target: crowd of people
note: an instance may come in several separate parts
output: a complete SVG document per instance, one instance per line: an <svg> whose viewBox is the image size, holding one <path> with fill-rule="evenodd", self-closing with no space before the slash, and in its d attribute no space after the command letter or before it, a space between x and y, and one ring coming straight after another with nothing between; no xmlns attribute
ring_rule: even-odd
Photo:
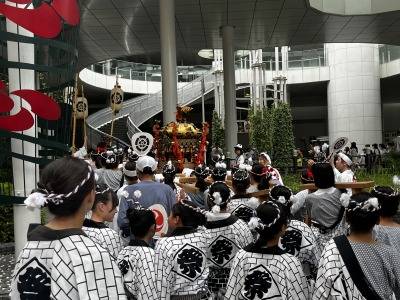
<svg viewBox="0 0 400 300"><path fill-rule="evenodd" d="M162 165L149 155L139 156L131 149L106 148L91 160L68 156L48 164L43 170L35 191L24 201L29 209L47 208L52 216L48 223L34 227L28 234L28 241L18 257L11 285L11 299L262 299L400 299L400 225L393 220L400 202L400 196L396 188L387 186L374 186L371 191L353 194L351 189L338 190L335 183L350 183L356 180L350 166L355 162L346 153L339 153L327 161L310 163L302 179L315 184L315 189L307 189L294 193L284 183L284 179L274 166L268 153L262 151L256 160L244 160L242 144L235 147L236 158L228 169L222 153L214 153L212 163L181 171L170 161ZM180 182L182 178L192 177L193 184Z"/></svg>

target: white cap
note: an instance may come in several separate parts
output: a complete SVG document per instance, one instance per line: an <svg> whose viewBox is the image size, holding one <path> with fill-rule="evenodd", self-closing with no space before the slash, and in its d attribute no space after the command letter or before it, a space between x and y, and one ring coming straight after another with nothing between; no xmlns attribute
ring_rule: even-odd
<svg viewBox="0 0 400 300"><path fill-rule="evenodd" d="M242 144L238 144L233 148L238 149L243 149L243 148Z"/></svg>
<svg viewBox="0 0 400 300"><path fill-rule="evenodd" d="M145 167L150 167L153 172L156 170L157 166L157 162L153 157L147 156L143 156L139 158L136 163L136 169L141 172L143 171Z"/></svg>
<svg viewBox="0 0 400 300"><path fill-rule="evenodd" d="M352 165L352 161L348 156L341 152L341 153L338 154L339 157L345 162L346 162L347 165L350 166Z"/></svg>

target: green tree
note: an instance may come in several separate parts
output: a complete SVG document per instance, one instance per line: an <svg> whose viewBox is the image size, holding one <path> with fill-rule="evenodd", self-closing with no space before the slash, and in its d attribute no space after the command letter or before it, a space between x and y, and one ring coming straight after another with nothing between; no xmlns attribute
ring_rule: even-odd
<svg viewBox="0 0 400 300"><path fill-rule="evenodd" d="M273 154L273 165L279 169L286 170L292 165L293 161L292 159L294 146L294 139L292 123L292 116L290 108L287 103L279 103L277 107L273 111L273 117L271 118L273 123L272 128L273 132L272 136Z"/></svg>
<svg viewBox="0 0 400 300"><path fill-rule="evenodd" d="M213 112L212 125L211 131L212 137L212 146L216 146L221 148L224 149L225 147L225 142L224 138L225 138L223 125L222 124L222 119L221 119L216 111Z"/></svg>
<svg viewBox="0 0 400 300"><path fill-rule="evenodd" d="M258 109L254 110L254 107L251 107L249 113L249 118L248 116L250 126L249 127L249 139L251 148L256 148L259 152L264 151L271 151L272 147L271 132L272 134L271 127L271 112L268 108Z"/></svg>

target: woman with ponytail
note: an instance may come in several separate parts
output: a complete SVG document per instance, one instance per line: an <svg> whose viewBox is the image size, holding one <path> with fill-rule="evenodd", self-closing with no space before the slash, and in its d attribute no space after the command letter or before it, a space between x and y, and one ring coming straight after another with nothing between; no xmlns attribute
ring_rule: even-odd
<svg viewBox="0 0 400 300"><path fill-rule="evenodd" d="M219 299L220 295L225 293L226 284L229 276L232 260L239 249L243 248L253 242L252 234L246 222L228 212L227 208L230 200L230 189L224 182L215 182L209 187L208 204L210 210L206 215L207 219L206 228L208 240L208 263L210 270L210 274L208 280L208 285L213 295Z"/></svg>
<svg viewBox="0 0 400 300"><path fill-rule="evenodd" d="M85 219L83 223L83 230L87 236L107 250L115 258L117 257L123 246L123 241L117 232L106 225L105 222L112 222L119 202L116 193L106 186L107 185L96 185L96 191L95 200L92 209L91 219Z"/></svg>
<svg viewBox="0 0 400 300"><path fill-rule="evenodd" d="M327 243L321 257L313 299L377 299L400 299L400 255L395 248L375 240L373 233L374 226L378 224L380 207L378 199L366 191L342 198L343 202L346 207L345 217L350 227L350 232L348 236L342 235L334 238Z"/></svg>
<svg viewBox="0 0 400 300"><path fill-rule="evenodd" d="M400 224L394 221L394 217L398 212L400 201L400 195L397 191L390 187L386 186L377 186L372 189L371 194L378 199L379 203L381 207L380 214L380 218L379 225L375 226L374 230L377 240L381 241L381 242L394 247L400 252Z"/></svg>
<svg viewBox="0 0 400 300"><path fill-rule="evenodd" d="M244 249L238 251L232 263L232 267L228 281L225 299L282 299L286 300L298 299L300 300L309 299L309 292L307 282L300 263L297 258L279 248L279 242L287 227L288 217L286 210L281 210L276 202L271 201L260 204L256 210L256 215L249 222L250 227L258 232L259 236L258 240Z"/></svg>
<svg viewBox="0 0 400 300"><path fill-rule="evenodd" d="M42 171L38 188L24 201L29 209L39 209L45 206L55 216L50 222L44 225L40 225L28 233L28 240L17 260L13 277L11 283L10 299L126 299L120 272L114 260L108 251L93 241L83 232L82 227L86 213L92 209L95 199L95 177L92 168L84 161L77 158L65 157L49 163Z"/></svg>
<svg viewBox="0 0 400 300"><path fill-rule="evenodd" d="M291 213L291 208L296 196L294 196L289 188L285 186L274 186L270 191L270 199L274 202L283 210L288 217L288 226L285 232L279 242L279 247L286 252L293 255L298 258L302 265L304 273L309 281L314 281L317 273L318 264L321 254L316 242L316 238L313 232L309 226L302 222L294 219Z"/></svg>

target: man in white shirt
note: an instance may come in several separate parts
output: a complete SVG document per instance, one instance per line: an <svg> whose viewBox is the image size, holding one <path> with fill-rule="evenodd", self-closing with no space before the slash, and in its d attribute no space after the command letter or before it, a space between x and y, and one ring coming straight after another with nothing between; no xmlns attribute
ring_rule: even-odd
<svg viewBox="0 0 400 300"><path fill-rule="evenodd" d="M335 183L349 183L354 182L354 174L350 167L352 165L352 161L348 156L343 153L339 153L337 156L336 160L334 162L334 156L332 156L331 163L332 166L334 171L335 177ZM351 189L347 189L349 195L353 194L352 193Z"/></svg>

